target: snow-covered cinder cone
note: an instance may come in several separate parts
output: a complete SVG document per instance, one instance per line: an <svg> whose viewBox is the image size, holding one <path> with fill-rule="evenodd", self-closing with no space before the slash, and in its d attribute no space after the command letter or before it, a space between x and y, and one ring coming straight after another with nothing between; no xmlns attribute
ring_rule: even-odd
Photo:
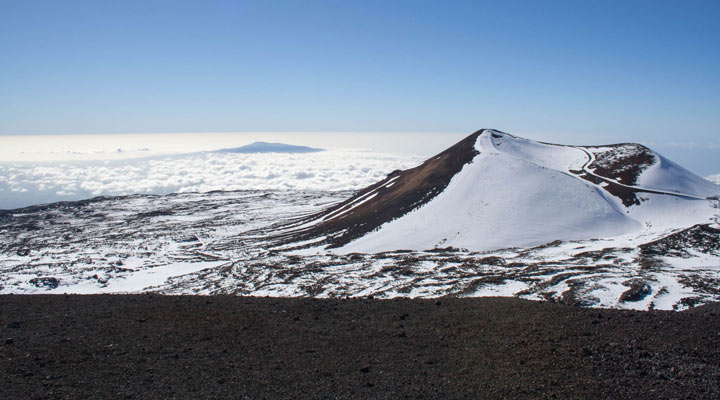
<svg viewBox="0 0 720 400"><path fill-rule="evenodd" d="M629 143L601 146L571 146L536 142L491 129L484 129L474 133L455 145L412 169L392 172L383 180L359 192L355 196L324 211L286 226L278 237L286 243L293 242L306 246L333 248L340 252L375 252L403 249L418 250L452 247L483 251L509 247L527 247L559 240L580 240L618 236L643 230L686 227L705 222L712 214L707 211L707 197L718 193L718 186L694 174L642 145Z"/></svg>

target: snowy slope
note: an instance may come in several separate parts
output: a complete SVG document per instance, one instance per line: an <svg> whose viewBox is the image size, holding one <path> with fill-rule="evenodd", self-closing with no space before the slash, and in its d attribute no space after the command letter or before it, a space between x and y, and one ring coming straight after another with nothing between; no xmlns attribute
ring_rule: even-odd
<svg viewBox="0 0 720 400"><path fill-rule="evenodd" d="M587 157L584 151L574 147L557 145L537 142L530 140L491 130L486 130L478 138L476 145L477 150L482 154L499 154L525 161L543 167L563 172L571 170L579 170L587 161Z"/></svg>
<svg viewBox="0 0 720 400"><path fill-rule="evenodd" d="M659 154L654 153L659 161L647 168L638 178L638 185L647 188L665 191L670 191L689 194L701 197L705 197L720 194L720 188L715 184L689 171Z"/></svg>
<svg viewBox="0 0 720 400"><path fill-rule="evenodd" d="M704 197L720 192L720 187L697 176L639 145L620 145L594 149L599 154L604 151L631 152L638 148L647 153L644 164L634 165L640 173L637 185L628 185L611 177L613 171L599 168L607 176L591 175L596 157L586 148L539 143L493 130L484 130L477 137L475 145L477 155L454 176L444 191L423 205L339 248L338 252L376 252L403 249L418 250L449 247L464 248L479 251L538 245L556 240L579 240L614 237L643 230L683 228L708 221L713 212ZM617 194L619 190L637 198L637 205L627 206ZM645 189L688 195L679 196L643 191ZM614 162L623 168L623 158Z"/></svg>

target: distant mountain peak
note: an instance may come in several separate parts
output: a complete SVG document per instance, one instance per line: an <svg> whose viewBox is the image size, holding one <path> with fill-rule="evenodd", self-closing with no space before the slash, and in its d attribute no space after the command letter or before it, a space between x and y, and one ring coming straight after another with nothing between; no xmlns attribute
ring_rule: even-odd
<svg viewBox="0 0 720 400"><path fill-rule="evenodd" d="M240 147L223 149L214 151L218 153L241 153L245 154L260 153L310 153L324 151L324 149L279 143L274 143L259 141Z"/></svg>

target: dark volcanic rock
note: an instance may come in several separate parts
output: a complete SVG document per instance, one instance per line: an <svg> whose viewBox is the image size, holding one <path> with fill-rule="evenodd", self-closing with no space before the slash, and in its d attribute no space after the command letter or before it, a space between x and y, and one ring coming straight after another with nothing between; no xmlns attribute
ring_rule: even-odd
<svg viewBox="0 0 720 400"><path fill-rule="evenodd" d="M643 281L638 280L629 282L630 288L626 291L622 293L618 301L622 303L627 302L634 302L641 301L651 293L651 286Z"/></svg>
<svg viewBox="0 0 720 400"><path fill-rule="evenodd" d="M646 257L658 256L691 257L687 250L692 249L703 253L720 255L720 230L714 229L707 224L696 225L648 243L640 245L642 255Z"/></svg>
<svg viewBox="0 0 720 400"><path fill-rule="evenodd" d="M636 183L639 176L648 166L652 165L658 161L656 157L652 151L643 145L632 143L624 143L602 146L590 146L586 148L595 154L595 161L587 167L594 169L594 173L600 176L612 179L627 185L632 185Z"/></svg>
<svg viewBox="0 0 720 400"><path fill-rule="evenodd" d="M52 277L37 277L39 278L34 278L29 281L29 283L37 287L45 287L49 289L54 289L58 287L60 282L58 278Z"/></svg>
<svg viewBox="0 0 720 400"><path fill-rule="evenodd" d="M0 398L382 398L596 398L600 399L717 398L720 394L720 322L717 305L702 306L688 312L642 312L575 308L558 304L496 298L459 299L425 300L326 300L265 298L137 295L133 296L21 296L0 296L0 337L13 339L12 343L2 345Z"/></svg>

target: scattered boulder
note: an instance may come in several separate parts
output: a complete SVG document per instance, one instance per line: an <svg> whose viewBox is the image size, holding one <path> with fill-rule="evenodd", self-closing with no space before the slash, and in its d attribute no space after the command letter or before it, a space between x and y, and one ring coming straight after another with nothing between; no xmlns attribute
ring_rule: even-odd
<svg viewBox="0 0 720 400"><path fill-rule="evenodd" d="M54 289L59 286L60 280L54 277L37 277L39 278L34 278L29 281L29 283L35 286L40 288L44 287L50 289Z"/></svg>
<svg viewBox="0 0 720 400"><path fill-rule="evenodd" d="M636 280L636 281L625 282L625 284L630 284L630 288L626 291L622 293L619 299L619 302L635 302L643 300L644 298L652 292L651 286L645 282Z"/></svg>
<svg viewBox="0 0 720 400"><path fill-rule="evenodd" d="M490 257L485 257L479 260L481 264L487 265L502 266L506 265L506 261L501 257L495 256L488 256Z"/></svg>

